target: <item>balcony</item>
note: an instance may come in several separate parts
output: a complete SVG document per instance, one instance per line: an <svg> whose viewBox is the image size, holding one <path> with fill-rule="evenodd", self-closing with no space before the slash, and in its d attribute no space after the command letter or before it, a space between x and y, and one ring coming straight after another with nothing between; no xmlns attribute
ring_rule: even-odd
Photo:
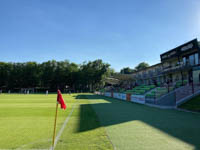
<svg viewBox="0 0 200 150"><path fill-rule="evenodd" d="M188 70L192 68L192 66L193 66L195 65L187 64L178 64L180 65L171 66L163 67L163 73L174 72L180 71L183 70Z"/></svg>
<svg viewBox="0 0 200 150"><path fill-rule="evenodd" d="M158 70L146 73L141 74L137 74L135 77L135 78L140 79L146 79L158 76L162 74L162 70L160 70L162 69Z"/></svg>
<svg viewBox="0 0 200 150"><path fill-rule="evenodd" d="M162 74L162 70L160 69L155 72L156 76L158 76Z"/></svg>
<svg viewBox="0 0 200 150"><path fill-rule="evenodd" d="M146 73L145 72L142 76L142 78L147 78L148 77Z"/></svg>
<svg viewBox="0 0 200 150"><path fill-rule="evenodd" d="M140 74L136 77L141 78L142 78L142 75Z"/></svg>
<svg viewBox="0 0 200 150"><path fill-rule="evenodd" d="M153 77L154 76L154 72L149 72L148 76L149 74L149 77Z"/></svg>

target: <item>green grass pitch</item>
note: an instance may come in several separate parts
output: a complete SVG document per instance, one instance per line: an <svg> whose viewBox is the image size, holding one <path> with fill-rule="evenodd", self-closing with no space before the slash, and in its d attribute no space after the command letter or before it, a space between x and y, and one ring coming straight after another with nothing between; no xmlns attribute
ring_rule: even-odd
<svg viewBox="0 0 200 150"><path fill-rule="evenodd" d="M180 108L191 111L198 112L200 113L200 96L199 95L195 97L185 103L184 103L178 107Z"/></svg>
<svg viewBox="0 0 200 150"><path fill-rule="evenodd" d="M200 149L200 115L191 113L182 112L174 110L164 110L133 103L118 100L111 98L89 94L73 94L71 95L63 94L67 107L66 111L58 109L57 134L74 106L74 110L64 130L61 135L55 148L57 150L64 150L68 149L73 150L110 150L114 149L121 150L175 150L196 150ZM51 146L55 111L56 101L56 94L49 94L48 96L39 94L32 95L6 94L0 94L0 149L49 149Z"/></svg>

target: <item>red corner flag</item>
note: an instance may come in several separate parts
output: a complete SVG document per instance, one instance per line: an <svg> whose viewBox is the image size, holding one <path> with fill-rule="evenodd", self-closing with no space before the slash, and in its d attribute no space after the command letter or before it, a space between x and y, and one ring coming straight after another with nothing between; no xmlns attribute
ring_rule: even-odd
<svg viewBox="0 0 200 150"><path fill-rule="evenodd" d="M60 105L61 103L61 109L66 109L66 106L63 98L60 90L58 90L57 93L57 101Z"/></svg>
<svg viewBox="0 0 200 150"><path fill-rule="evenodd" d="M60 90L58 90L57 93L57 97L56 112L55 116L54 129L53 136L52 145L52 149L54 150L54 142L55 144L54 140L55 141L56 130L56 126L57 114L57 109L58 111L57 107L58 109L58 104L61 104L61 109L66 109L66 106L63 98Z"/></svg>

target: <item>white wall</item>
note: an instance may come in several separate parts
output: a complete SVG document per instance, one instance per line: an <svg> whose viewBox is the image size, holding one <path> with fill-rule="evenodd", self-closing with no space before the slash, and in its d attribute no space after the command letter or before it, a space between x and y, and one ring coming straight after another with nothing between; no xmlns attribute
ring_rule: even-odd
<svg viewBox="0 0 200 150"><path fill-rule="evenodd" d="M144 104L145 102L145 96L141 95L131 95L131 101L134 102Z"/></svg>

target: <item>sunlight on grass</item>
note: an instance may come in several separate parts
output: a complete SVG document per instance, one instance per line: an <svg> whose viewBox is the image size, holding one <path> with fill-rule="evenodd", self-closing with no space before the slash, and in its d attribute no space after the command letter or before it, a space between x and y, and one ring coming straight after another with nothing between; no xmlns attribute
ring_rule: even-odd
<svg viewBox="0 0 200 150"><path fill-rule="evenodd" d="M14 149L18 148L23 149L37 149L48 148L51 146L52 140L53 128L55 111L56 101L56 94L49 94L48 96L40 94L33 95L7 94L0 94L0 135L5 135L0 137L0 149ZM59 109L58 113L57 128L57 134L64 121L72 109L72 107L75 103L75 110L72 115L69 122L64 131L56 147L57 150L74 149L112 149L111 145L105 134L104 128L100 127L94 130L83 132L79 132L80 127L80 123L81 117L84 118L81 126L83 127L88 125L88 124L96 126L97 123L99 127L99 121L93 123L95 124L90 124L91 120L87 117L91 117L97 120L96 116L92 113L93 111L89 106L84 115L80 116L81 106L89 103L88 100L78 101L75 94L69 95L63 94L63 98L64 98L67 105L66 111Z"/></svg>
<svg viewBox="0 0 200 150"><path fill-rule="evenodd" d="M200 116L197 114L186 113L173 110L164 110L153 108L138 104L131 103L101 96L89 94L70 94L72 95L63 94L67 107L66 111L58 109L57 134L74 105L74 110L56 146L56 150L64 150L68 149L77 150L100 150L113 150L115 146L119 150L167 150L171 149L176 150L195 150L199 149L200 130L199 126L200 122ZM39 149L43 148L47 149L51 146L54 120L56 101L56 94L52 94L47 96L39 94L33 95L2 94L0 97L0 136L0 149L14 149L18 148L23 149Z"/></svg>
<svg viewBox="0 0 200 150"><path fill-rule="evenodd" d="M93 98L95 103L91 104L93 108L98 116L101 123L104 127L108 135L113 143L117 149L130 150L134 149L137 150L167 150L171 149L176 150L195 150L199 149L199 140L200 136L199 132L200 130L199 126L200 120L200 116L196 114L186 113L173 110L164 110L156 108L152 108L144 105L132 103L102 96L93 97L88 96L88 99ZM112 102L108 104L96 103L96 101L109 101Z"/></svg>

